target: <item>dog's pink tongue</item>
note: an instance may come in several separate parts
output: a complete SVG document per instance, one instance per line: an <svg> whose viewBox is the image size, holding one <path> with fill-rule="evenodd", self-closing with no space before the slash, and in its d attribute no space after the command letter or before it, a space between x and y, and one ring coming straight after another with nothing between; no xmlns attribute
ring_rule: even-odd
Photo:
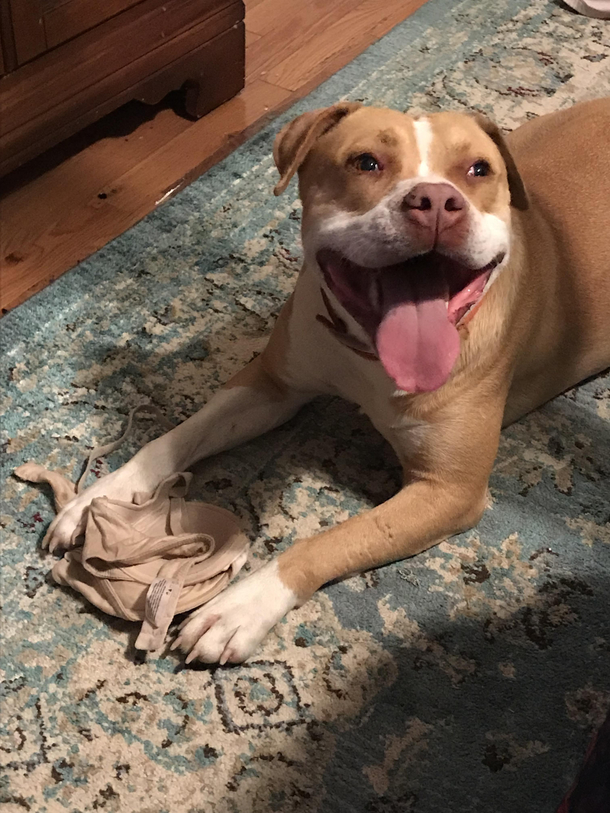
<svg viewBox="0 0 610 813"><path fill-rule="evenodd" d="M433 391L441 386L448 378L459 354L460 342L458 331L448 318L445 291L432 289L420 280L401 278L401 274L393 273L381 282L384 306L383 315L376 334L376 344L379 357L386 371L401 390L412 393Z"/></svg>

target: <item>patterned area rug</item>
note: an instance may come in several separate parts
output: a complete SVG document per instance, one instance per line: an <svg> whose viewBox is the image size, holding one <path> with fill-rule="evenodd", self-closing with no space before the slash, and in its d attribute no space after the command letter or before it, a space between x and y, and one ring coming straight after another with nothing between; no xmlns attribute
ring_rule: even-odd
<svg viewBox="0 0 610 813"><path fill-rule="evenodd" d="M577 771L592 732L610 706L610 523L610 378L598 377L505 431L491 484L492 504L478 528L411 560L329 587L279 625L250 664L233 668L187 668L172 652L143 662L134 657L134 625L104 616L47 580L52 560L39 552L40 537L53 514L48 493L12 479L12 468L31 458L74 477L88 448L118 435L128 410L145 399L158 404L171 419L183 419L261 348L299 270L299 207L294 186L282 199L273 199L272 139L285 116L148 218L3 320L2 462L4 475L2 574L2 797L8 811L136 811L140 813L315 813L498 813L555 810ZM345 97L396 107L482 109L506 127L610 90L610 24L577 16L554 0L431 0L421 10L298 105L291 114ZM399 472L390 450L352 405L321 399L273 434L198 466L193 495L236 510L253 541L250 568L293 541L389 497L399 485ZM97 467L96 474L115 467L160 428L142 421L133 444Z"/></svg>

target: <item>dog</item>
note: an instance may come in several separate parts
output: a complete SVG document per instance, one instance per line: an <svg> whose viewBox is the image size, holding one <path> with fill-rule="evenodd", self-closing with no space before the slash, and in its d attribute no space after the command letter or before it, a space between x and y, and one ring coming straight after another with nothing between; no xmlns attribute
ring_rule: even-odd
<svg viewBox="0 0 610 813"><path fill-rule="evenodd" d="M191 418L141 449L133 459L70 502L50 526L45 542L52 550L74 546L83 530L88 506L93 497L150 492L166 477L284 423L317 394L332 393L359 404L396 452L404 472L404 487L387 502L291 547L193 613L183 625L174 644L194 659L209 663L242 662L251 655L274 624L326 583L414 555L476 524L486 507L488 482L503 427L610 364L610 99L601 99L530 121L506 137L484 116L447 112L419 116L347 102L302 114L281 130L274 144L274 158L281 177L274 194L282 193L297 172L303 209L302 234L305 260L294 291L281 311L265 350L224 386Z"/></svg>

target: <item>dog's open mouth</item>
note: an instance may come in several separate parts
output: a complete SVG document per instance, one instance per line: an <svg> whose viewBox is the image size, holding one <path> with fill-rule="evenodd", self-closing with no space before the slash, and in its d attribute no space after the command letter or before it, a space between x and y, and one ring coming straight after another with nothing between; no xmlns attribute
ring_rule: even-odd
<svg viewBox="0 0 610 813"><path fill-rule="evenodd" d="M324 249L318 253L317 260L329 288L338 301L369 335L385 369L401 390L414 393L436 390L448 379L459 353L460 341L456 325L481 298L493 271L504 259L504 253L499 254L483 268L473 269L436 252L425 254L395 265L379 268L361 267L331 250Z"/></svg>

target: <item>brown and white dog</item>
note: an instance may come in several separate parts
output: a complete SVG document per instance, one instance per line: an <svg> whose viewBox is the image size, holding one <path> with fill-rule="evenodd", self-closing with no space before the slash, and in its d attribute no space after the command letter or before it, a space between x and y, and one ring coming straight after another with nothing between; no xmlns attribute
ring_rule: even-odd
<svg viewBox="0 0 610 813"><path fill-rule="evenodd" d="M46 537L51 549L73 546L81 532L88 504L95 495L118 497L153 489L165 477L281 424L318 393L335 393L359 404L394 448L404 468L404 488L385 503L312 538L302 540L192 614L175 641L189 656L207 662L240 662L252 654L273 624L329 581L415 554L475 524L482 515L501 428L610 363L610 99L589 102L527 123L504 140L496 127L482 117L446 112L422 117L346 103L304 114L282 129L273 152L281 177L275 192L279 194L298 170L303 212L304 265L294 292L283 309L265 351L216 393L206 406L180 426L144 447L132 460L72 501L55 519Z"/></svg>

